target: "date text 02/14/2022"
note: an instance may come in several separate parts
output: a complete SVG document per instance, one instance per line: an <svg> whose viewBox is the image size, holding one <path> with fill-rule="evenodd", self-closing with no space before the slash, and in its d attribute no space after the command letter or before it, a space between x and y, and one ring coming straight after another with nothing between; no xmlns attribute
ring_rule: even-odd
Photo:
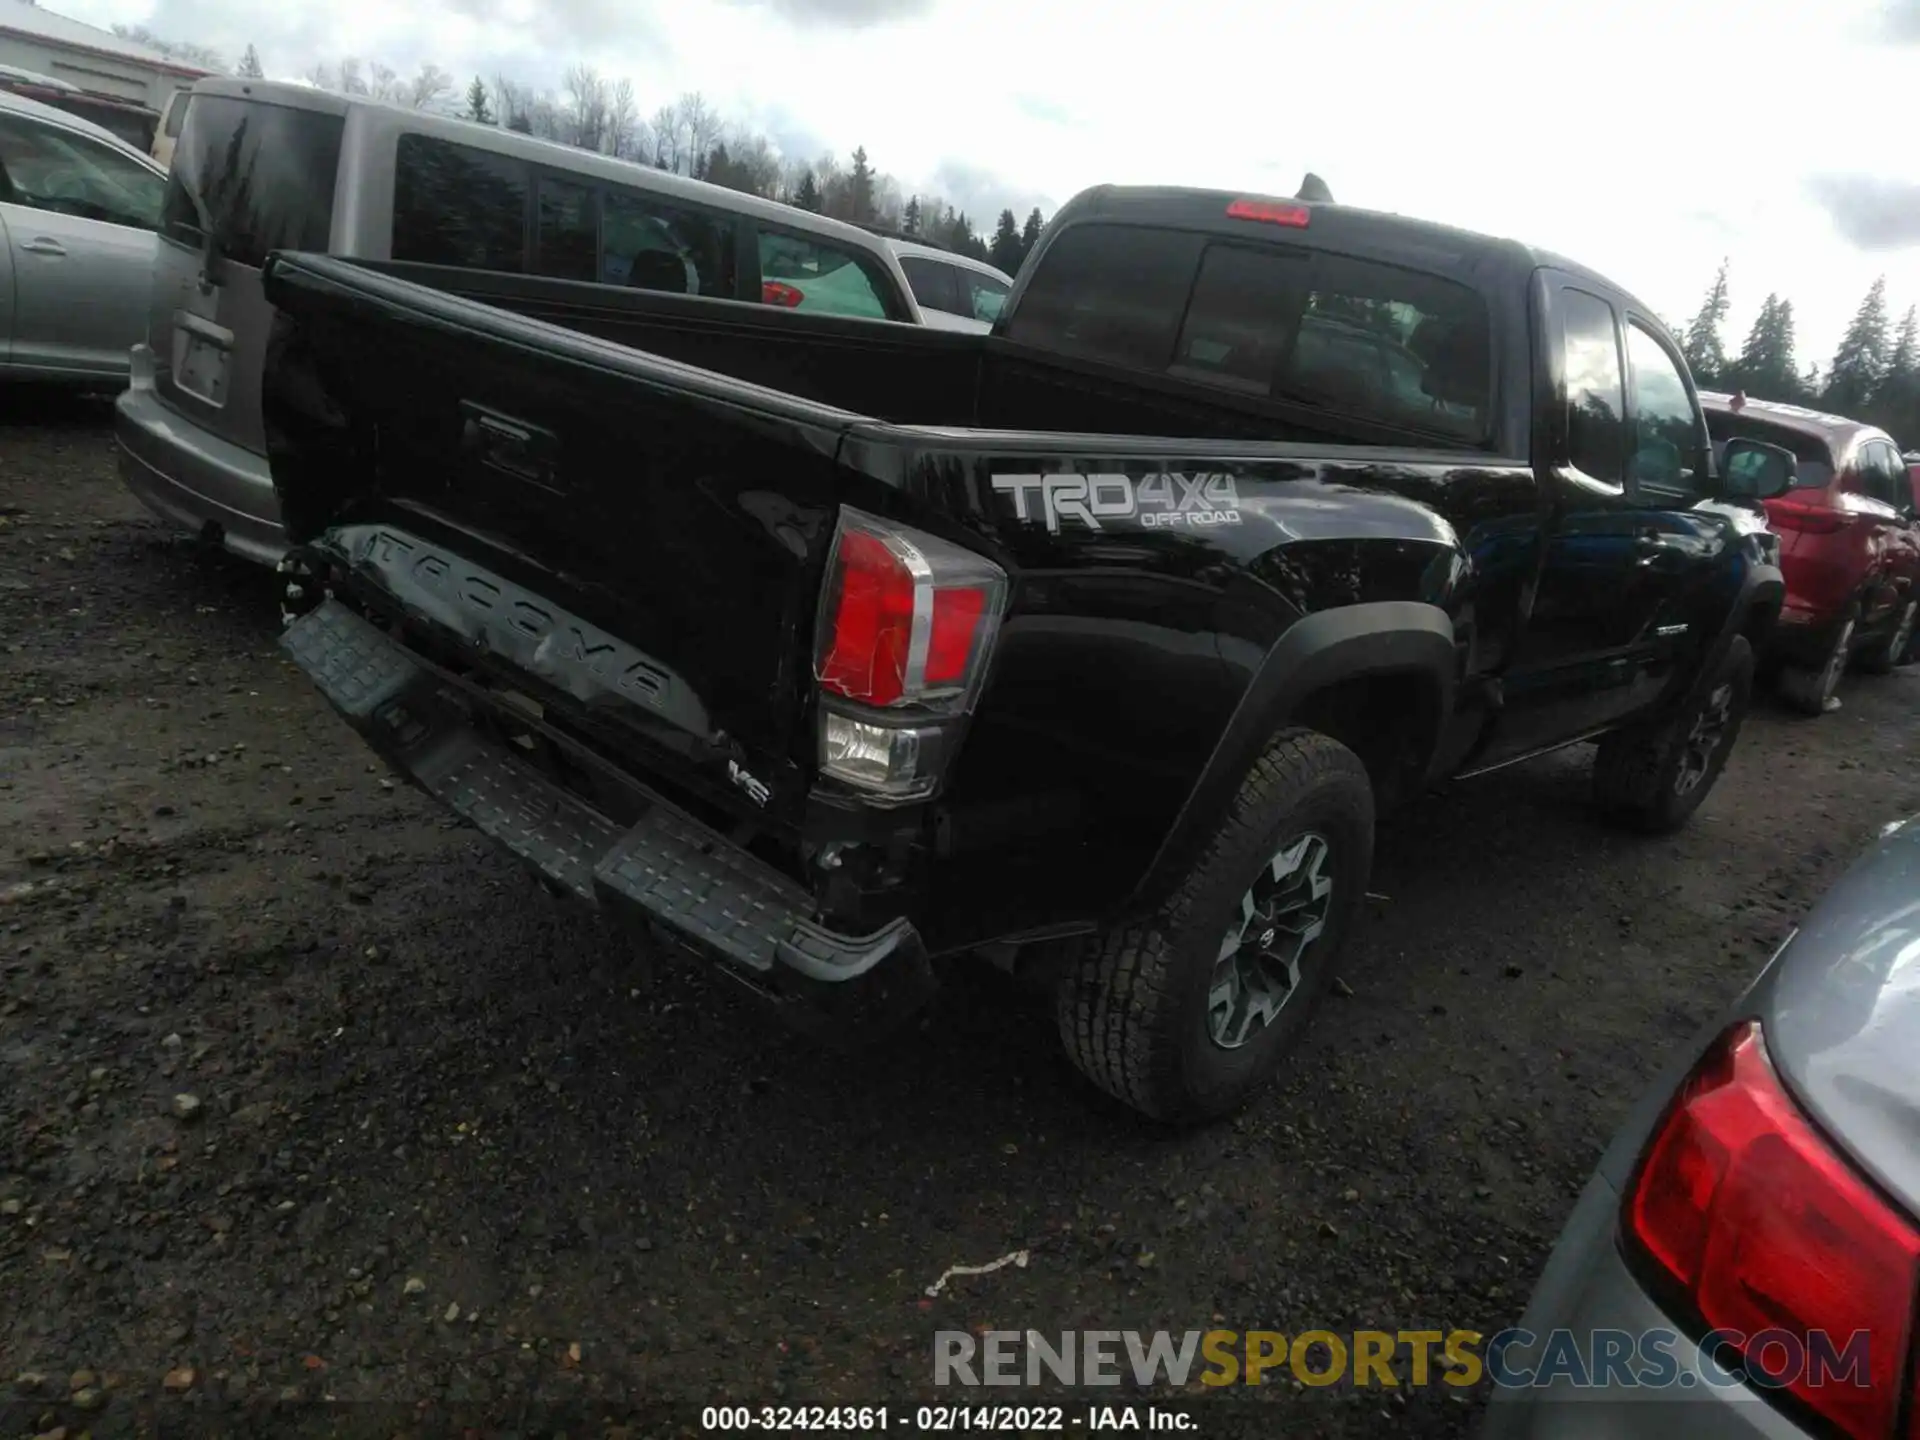
<svg viewBox="0 0 1920 1440"><path fill-rule="evenodd" d="M810 1432L832 1431L850 1434L984 1432L998 1433L1140 1431L1196 1433L1199 1428L1193 1416L1186 1412L1148 1405L1039 1406L983 1406L921 1405L911 1410L881 1406L780 1406L705 1406L701 1418L702 1429L710 1431Z"/></svg>

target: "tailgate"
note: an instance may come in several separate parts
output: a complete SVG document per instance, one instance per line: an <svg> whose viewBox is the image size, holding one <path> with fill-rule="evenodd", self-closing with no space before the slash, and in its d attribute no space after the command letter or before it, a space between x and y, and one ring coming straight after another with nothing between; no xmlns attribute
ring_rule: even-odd
<svg viewBox="0 0 1920 1440"><path fill-rule="evenodd" d="M262 385L270 462L290 538L329 559L354 599L397 616L490 666L525 677L532 698L600 725L628 726L718 774L734 807L792 819L812 773L809 715L815 600L841 502L875 504L888 487L835 463L851 414L665 360L324 257L278 255L269 264L265 290L279 312Z"/></svg>

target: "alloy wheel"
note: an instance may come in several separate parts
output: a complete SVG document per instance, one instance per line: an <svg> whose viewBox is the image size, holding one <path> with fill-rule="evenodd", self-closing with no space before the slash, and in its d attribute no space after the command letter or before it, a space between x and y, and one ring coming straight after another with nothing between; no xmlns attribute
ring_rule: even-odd
<svg viewBox="0 0 1920 1440"><path fill-rule="evenodd" d="M1832 652L1828 658L1821 673L1819 694L1823 704L1830 704L1846 668L1851 652L1851 643L1855 627L1855 619L1847 618L1836 637Z"/></svg>
<svg viewBox="0 0 1920 1440"><path fill-rule="evenodd" d="M1208 1002L1209 1034L1222 1049L1239 1049L1267 1027L1303 986L1302 962L1324 931L1335 897L1330 847L1325 837L1310 831L1289 842L1272 859L1241 899L1237 914L1222 941L1210 983Z"/></svg>
<svg viewBox="0 0 1920 1440"><path fill-rule="evenodd" d="M1901 663L1913 638L1917 612L1920 612L1920 601L1910 601L1904 611L1889 644L1887 652L1887 664L1891 667Z"/></svg>
<svg viewBox="0 0 1920 1440"><path fill-rule="evenodd" d="M1732 713L1733 685L1729 682L1720 685L1713 691L1692 724L1683 747L1680 768L1675 780L1675 794L1684 796L1697 787L1706 777L1718 752L1728 735Z"/></svg>

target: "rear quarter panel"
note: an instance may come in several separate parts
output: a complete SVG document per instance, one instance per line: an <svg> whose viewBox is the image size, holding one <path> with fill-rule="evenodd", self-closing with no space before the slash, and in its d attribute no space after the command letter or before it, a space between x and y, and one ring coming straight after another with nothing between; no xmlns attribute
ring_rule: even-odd
<svg viewBox="0 0 1920 1440"><path fill-rule="evenodd" d="M1536 486L1525 467L1442 455L1351 450L1332 460L1292 446L1250 445L1244 453L1136 439L1115 454L1114 438L953 432L951 449L924 431L858 426L842 454L852 468L895 475L907 517L993 555L1012 576L1012 595L985 690L945 792L956 851L940 869L932 934L996 936L1111 911L1138 885L1275 645L1303 615L1376 601L1426 601L1456 618L1459 639L1470 651L1483 637L1473 607L1531 568L1533 542L1508 543L1516 516L1527 530L1536 518ZM993 830L991 843L964 843L971 817L998 813L1026 817Z"/></svg>

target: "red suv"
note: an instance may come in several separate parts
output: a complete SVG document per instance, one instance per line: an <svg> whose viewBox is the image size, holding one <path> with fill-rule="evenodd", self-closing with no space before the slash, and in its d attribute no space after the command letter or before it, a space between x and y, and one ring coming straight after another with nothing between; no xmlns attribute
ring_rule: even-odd
<svg viewBox="0 0 1920 1440"><path fill-rule="evenodd" d="M1916 486L1895 443L1884 431L1862 423L1790 405L1703 392L1700 397L1717 453L1734 436L1766 441L1790 449L1798 459L1798 473L1787 493L1765 502L1769 523L1781 540L1781 565L1788 592L1767 658L1778 668L1781 692L1790 704L1812 715L1839 707L1834 691L1850 660L1868 672L1883 673L1908 660L1920 598L1920 523L1916 523Z"/></svg>

